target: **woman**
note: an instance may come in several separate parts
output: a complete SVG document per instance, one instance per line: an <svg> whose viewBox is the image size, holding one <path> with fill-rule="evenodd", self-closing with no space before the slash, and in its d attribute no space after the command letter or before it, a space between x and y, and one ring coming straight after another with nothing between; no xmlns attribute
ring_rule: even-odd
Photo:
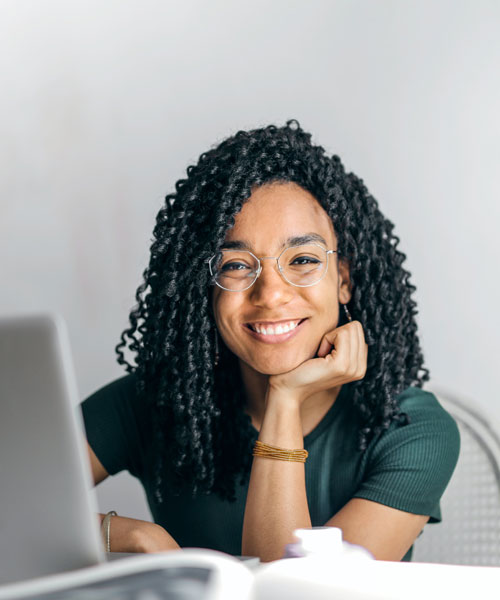
<svg viewBox="0 0 500 600"><path fill-rule="evenodd" d="M428 377L418 339L413 291L391 222L384 218L360 179L346 172L337 156L329 157L294 120L279 128L273 126L237 134L203 155L187 172L158 214L150 262L136 296L138 303L117 348L118 358L130 374L97 392L82 404L95 483L126 468L142 482L156 524L115 516L110 521L110 549L125 551L154 551L185 546L205 547L272 560L282 556L295 528L326 524L342 528L345 540L367 547L377 559L410 559L412 543L428 521L440 521L439 500L454 469L460 443L455 423L431 394L420 389ZM135 365L125 359L125 350L135 353Z"/></svg>

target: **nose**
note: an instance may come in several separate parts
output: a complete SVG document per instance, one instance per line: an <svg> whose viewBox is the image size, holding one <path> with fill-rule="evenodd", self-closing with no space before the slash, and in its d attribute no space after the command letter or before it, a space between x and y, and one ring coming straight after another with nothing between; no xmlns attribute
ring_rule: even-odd
<svg viewBox="0 0 500 600"><path fill-rule="evenodd" d="M287 303L292 299L294 291L292 286L286 282L279 272L277 264L275 259L261 259L261 265L262 269L258 278L250 289L250 299L253 305L265 308L273 308Z"/></svg>

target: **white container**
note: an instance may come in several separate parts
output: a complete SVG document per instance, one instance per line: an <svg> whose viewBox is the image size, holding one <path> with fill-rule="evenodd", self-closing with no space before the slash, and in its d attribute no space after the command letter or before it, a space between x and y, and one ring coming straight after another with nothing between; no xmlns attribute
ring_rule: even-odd
<svg viewBox="0 0 500 600"><path fill-rule="evenodd" d="M298 541L294 544L290 544L286 547L285 558L302 558L309 557L318 560L324 559L330 561L333 559L340 560L347 560L370 559L374 557L364 548L342 541L342 529L331 527L313 527L311 528L297 529L293 532Z"/></svg>
<svg viewBox="0 0 500 600"><path fill-rule="evenodd" d="M340 574L358 579L367 564L374 562L371 554L363 548L342 541L342 532L339 528L321 527L306 529L298 529L294 531L297 542L286 547L285 558L260 566L256 572L254 591L256 600L331 600L336 597L343 598L342 596L333 596L331 583L341 579Z"/></svg>

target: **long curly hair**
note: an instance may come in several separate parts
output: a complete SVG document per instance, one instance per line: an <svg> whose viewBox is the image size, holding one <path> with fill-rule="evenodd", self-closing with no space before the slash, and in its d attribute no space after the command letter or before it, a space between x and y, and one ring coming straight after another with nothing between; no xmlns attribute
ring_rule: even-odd
<svg viewBox="0 0 500 600"><path fill-rule="evenodd" d="M337 237L339 258L348 261L353 291L348 307L353 318L361 321L369 349L366 376L352 385L353 402L360 416L359 445L361 452L371 439L385 430L396 420L404 424L406 417L400 411L395 397L411 384L420 387L429 379L417 335L416 304L412 298L415 288L410 282L410 273L402 267L406 256L398 249L399 239L393 232L394 225L383 216L361 179L345 170L338 156L328 156L323 148L311 142L311 137L294 119L281 128L273 125L249 131L240 131L201 156L197 164L187 168L187 178L179 180L157 215L149 265L136 294L137 305L130 313L130 327L123 332L116 348L119 363L135 375L137 391L149 405L155 445L154 473L156 502L162 502L168 473L169 488L188 487L193 492L213 492L226 499L233 499L236 483L245 481L251 466L251 446L256 434L244 409L244 395L236 357L221 343L219 362L215 367L216 329L210 302L211 281L207 261L221 247L228 229L255 187L272 182L294 182L313 194L332 220ZM135 354L135 364L125 359L125 352Z"/></svg>

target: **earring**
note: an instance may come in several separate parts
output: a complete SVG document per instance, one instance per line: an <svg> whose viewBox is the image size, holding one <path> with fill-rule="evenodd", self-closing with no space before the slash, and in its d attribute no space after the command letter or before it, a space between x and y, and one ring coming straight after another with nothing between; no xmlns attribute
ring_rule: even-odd
<svg viewBox="0 0 500 600"><path fill-rule="evenodd" d="M352 322L352 317L347 307L347 304L343 304L343 307L347 318L349 322Z"/></svg>
<svg viewBox="0 0 500 600"><path fill-rule="evenodd" d="M219 362L219 352L218 333L217 328L215 328L215 351L214 362L214 366L218 366Z"/></svg>

